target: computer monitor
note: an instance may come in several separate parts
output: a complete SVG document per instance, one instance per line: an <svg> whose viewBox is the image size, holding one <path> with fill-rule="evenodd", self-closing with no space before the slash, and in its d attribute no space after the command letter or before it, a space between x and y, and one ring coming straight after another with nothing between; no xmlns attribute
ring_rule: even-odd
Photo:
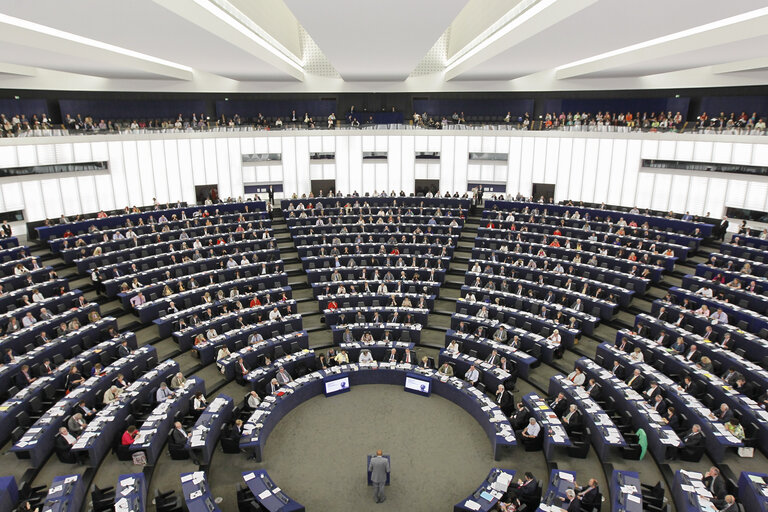
<svg viewBox="0 0 768 512"><path fill-rule="evenodd" d="M406 373L404 387L404 391L425 396L430 396L431 390L431 380L429 379L413 373Z"/></svg>
<svg viewBox="0 0 768 512"><path fill-rule="evenodd" d="M324 379L324 392L326 397L327 397L350 391L349 373L342 373L340 374L331 376Z"/></svg>

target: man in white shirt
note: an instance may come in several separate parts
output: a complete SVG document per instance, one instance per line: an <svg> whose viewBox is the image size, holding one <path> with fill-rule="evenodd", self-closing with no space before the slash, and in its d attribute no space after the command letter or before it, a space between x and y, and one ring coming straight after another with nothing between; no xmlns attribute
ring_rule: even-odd
<svg viewBox="0 0 768 512"><path fill-rule="evenodd" d="M532 445L538 437L541 431L541 427L537 422L535 418L531 417L529 420L529 424L523 429L519 436L521 440L524 445Z"/></svg>
<svg viewBox="0 0 768 512"><path fill-rule="evenodd" d="M293 379L287 371L281 366L278 371L275 378L277 379L278 383L282 385L287 384L287 383L292 381Z"/></svg>
<svg viewBox="0 0 768 512"><path fill-rule="evenodd" d="M282 316L278 309L279 308L274 307L272 311L270 311L269 316L270 321L276 321L282 319Z"/></svg>
<svg viewBox="0 0 768 512"><path fill-rule="evenodd" d="M471 365L464 377L467 382L474 386L479 380L479 373L475 366Z"/></svg>
<svg viewBox="0 0 768 512"><path fill-rule="evenodd" d="M711 288L704 286L700 288L695 292L696 295L700 295L708 298L712 298L713 296L713 292Z"/></svg>
<svg viewBox="0 0 768 512"><path fill-rule="evenodd" d="M146 301L145 296L144 298L143 293L139 292L138 294L130 299L130 303L132 307L137 308L145 303Z"/></svg>
<svg viewBox="0 0 768 512"><path fill-rule="evenodd" d="M162 382L156 393L156 402L162 402L168 398L174 396L174 393L168 388L166 383Z"/></svg>

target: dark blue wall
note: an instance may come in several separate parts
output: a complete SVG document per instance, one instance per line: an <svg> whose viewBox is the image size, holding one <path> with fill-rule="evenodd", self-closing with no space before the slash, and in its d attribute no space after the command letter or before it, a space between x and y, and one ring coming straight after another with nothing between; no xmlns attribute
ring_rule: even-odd
<svg viewBox="0 0 768 512"><path fill-rule="evenodd" d="M533 115L534 99L489 99L485 100L475 99L430 99L428 100L414 100L413 105L414 110L420 114L424 112L437 120L443 115L449 118L454 112L459 113L463 111L466 117L481 116L490 116L502 118L510 111L513 117L521 116L527 112Z"/></svg>
<svg viewBox="0 0 768 512"><path fill-rule="evenodd" d="M208 116L213 116L214 112L206 111L206 102L201 100L100 100L67 99L59 101L62 120L68 115L92 116L96 122L101 119L108 120L174 119L180 114L186 119L190 119L193 113L199 117L202 112Z"/></svg>
<svg viewBox="0 0 768 512"><path fill-rule="evenodd" d="M21 99L17 100L13 99L0 99L0 113L5 114L7 118L9 118L17 114L24 114L27 119L31 119L33 115L37 115L39 120L44 112L50 116L51 114L48 112L46 100L40 99Z"/></svg>
<svg viewBox="0 0 768 512"><path fill-rule="evenodd" d="M679 111L685 119L688 112L690 98L630 98L624 99L620 98L594 99L590 98L578 99L547 99L544 104L544 112L553 112L558 114L562 112L569 113L583 112L592 113L602 112L621 113L631 112L633 115L638 112L642 113L663 112L672 111L673 115Z"/></svg>
<svg viewBox="0 0 768 512"><path fill-rule="evenodd" d="M341 117L336 110L336 100L230 100L228 101L216 101L216 110L217 116L223 115L228 118L238 114L241 118L249 119L257 117L259 113L266 117L281 117L284 122L290 118L292 110L296 111L297 117L303 119L305 112L312 116L317 124L323 118L327 117L330 113L335 112L337 119Z"/></svg>
<svg viewBox="0 0 768 512"><path fill-rule="evenodd" d="M768 96L724 96L722 97L703 97L701 101L700 108L701 112L707 112L710 117L717 115L722 111L728 116L732 111L738 116L744 110L749 117L755 111L759 117L765 117L768 113Z"/></svg>

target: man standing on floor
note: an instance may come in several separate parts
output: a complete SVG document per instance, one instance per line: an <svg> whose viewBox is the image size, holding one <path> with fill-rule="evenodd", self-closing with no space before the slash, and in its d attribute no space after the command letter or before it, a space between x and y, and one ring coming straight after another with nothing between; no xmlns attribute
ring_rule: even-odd
<svg viewBox="0 0 768 512"><path fill-rule="evenodd" d="M381 503L385 501L384 490L387 478L387 474L390 472L390 460L382 456L382 450L378 450L375 457L372 457L369 463L368 471L371 473L371 480L374 487L374 499L376 503Z"/></svg>

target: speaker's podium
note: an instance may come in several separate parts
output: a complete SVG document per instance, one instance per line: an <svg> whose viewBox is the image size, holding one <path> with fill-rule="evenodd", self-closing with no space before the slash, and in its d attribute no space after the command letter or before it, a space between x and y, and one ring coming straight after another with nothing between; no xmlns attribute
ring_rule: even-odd
<svg viewBox="0 0 768 512"><path fill-rule="evenodd" d="M370 466L370 461L374 455L368 455L366 464L367 478L367 485L372 487L371 473L368 469ZM391 462L390 455L381 455L385 458L390 462L390 471L387 472L386 482L385 485L390 485Z"/></svg>

